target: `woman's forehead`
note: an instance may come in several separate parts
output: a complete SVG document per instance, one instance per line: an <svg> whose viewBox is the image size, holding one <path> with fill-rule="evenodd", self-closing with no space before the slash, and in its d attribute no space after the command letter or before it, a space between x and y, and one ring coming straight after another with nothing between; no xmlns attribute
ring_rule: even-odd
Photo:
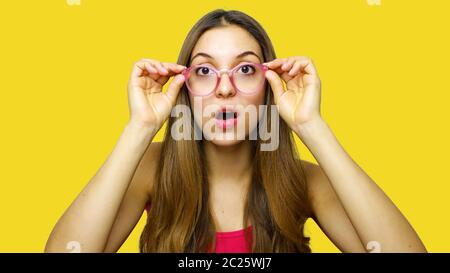
<svg viewBox="0 0 450 273"><path fill-rule="evenodd" d="M253 52L262 60L262 56L261 49L256 39L249 33L245 30L237 26L228 26L224 27L220 27L209 30L204 33L203 34L198 41L193 50L191 56L195 56L199 53L205 53L216 59L227 59L234 58L244 52L249 51Z"/></svg>

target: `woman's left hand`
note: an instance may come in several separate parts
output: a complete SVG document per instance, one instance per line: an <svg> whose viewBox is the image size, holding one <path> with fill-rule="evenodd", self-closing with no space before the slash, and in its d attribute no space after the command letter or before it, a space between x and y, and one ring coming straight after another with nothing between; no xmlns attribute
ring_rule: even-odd
<svg viewBox="0 0 450 273"><path fill-rule="evenodd" d="M319 77L312 61L309 57L295 56L293 57L276 59L264 64L270 69L266 73L266 78L271 86L280 115L295 132L299 133L304 126L312 122L321 120L320 109L321 83ZM282 80L286 83L286 91L285 89Z"/></svg>

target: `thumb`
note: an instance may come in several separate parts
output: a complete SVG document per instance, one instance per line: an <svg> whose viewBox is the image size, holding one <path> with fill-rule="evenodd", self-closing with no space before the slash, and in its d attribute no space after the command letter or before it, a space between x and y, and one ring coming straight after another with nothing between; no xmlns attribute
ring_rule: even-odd
<svg viewBox="0 0 450 273"><path fill-rule="evenodd" d="M172 104L174 104L181 88L183 86L185 79L184 75L180 74L177 74L172 80L168 87L166 94Z"/></svg>
<svg viewBox="0 0 450 273"><path fill-rule="evenodd" d="M276 72L269 70L265 73L266 78L268 81L274 94L276 100L278 100L285 91L282 83L282 79L280 78Z"/></svg>

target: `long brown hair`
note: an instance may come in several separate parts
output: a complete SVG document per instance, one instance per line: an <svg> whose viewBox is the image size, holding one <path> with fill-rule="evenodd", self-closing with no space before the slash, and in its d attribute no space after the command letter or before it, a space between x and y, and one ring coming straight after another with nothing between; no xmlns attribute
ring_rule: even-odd
<svg viewBox="0 0 450 273"><path fill-rule="evenodd" d="M171 127L179 117L169 117L155 178L154 190L146 225L140 237L140 252L206 252L215 241L215 228L209 205L209 188L205 156L202 140L174 140L171 136ZM243 221L245 228L250 218L252 223L252 238L247 238L252 252L310 252L309 239L304 236L304 225L310 212L309 201L307 197L306 180L294 141L292 131L281 118L279 124L279 148L273 151L260 151L261 139L252 140L252 180L248 190ZM182 47L178 60L178 64L189 66L192 51L200 36L207 30L228 25L237 25L250 33L260 45L265 62L276 58L272 43L261 25L251 17L239 11L214 10L200 19L189 32ZM191 105L184 85L177 99L177 104ZM274 105L274 100L270 85L266 83L265 96L265 105ZM270 127L270 115L267 115L268 122ZM191 132L195 130L193 124Z"/></svg>

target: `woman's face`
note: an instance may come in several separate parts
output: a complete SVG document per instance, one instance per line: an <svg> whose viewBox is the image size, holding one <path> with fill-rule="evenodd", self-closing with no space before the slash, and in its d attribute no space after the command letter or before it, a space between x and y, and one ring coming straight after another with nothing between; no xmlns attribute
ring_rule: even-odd
<svg viewBox="0 0 450 273"><path fill-rule="evenodd" d="M259 105L264 104L264 97L265 83L258 86L255 91L250 94L244 94L237 91L233 86L227 73L222 73L220 83L212 93L205 96L198 96L188 93L197 126L201 127L205 138L217 145L233 145L244 140L256 128L259 112ZM213 67L217 70L225 69L229 70L238 66L237 73L245 74L251 72L251 67L239 67L238 65L248 62L253 63L260 63L264 62L261 49L258 43L246 30L234 25L229 25L208 30L200 37L191 54L191 65L206 65L206 67ZM199 72L194 71L191 73L209 73L207 69L199 69Z"/></svg>

